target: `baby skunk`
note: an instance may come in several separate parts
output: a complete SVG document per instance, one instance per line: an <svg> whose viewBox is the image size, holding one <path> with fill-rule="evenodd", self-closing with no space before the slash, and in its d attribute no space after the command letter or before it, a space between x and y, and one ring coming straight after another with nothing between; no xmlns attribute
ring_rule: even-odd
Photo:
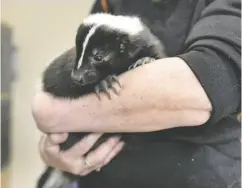
<svg viewBox="0 0 242 188"><path fill-rule="evenodd" d="M109 89L114 89L113 85L116 81L120 86L117 76L124 72L144 64L152 62L153 60L166 57L164 47L156 36L152 34L148 27L144 25L140 18L135 16L116 16L105 13L96 13L98 14L93 14L84 19L77 32L76 37L76 43L75 47L67 51L52 62L43 73L43 90L51 94L55 97L74 99L89 93L94 92L98 94L102 92L109 94ZM61 145L61 150L66 150L86 135L88 133L71 133L65 143ZM49 174L47 178L45 173L38 182L38 188L57 188L58 186L51 185L47 186L47 180L54 171L49 168L45 171ZM104 135L94 146L93 149L102 143L104 139L112 135L114 135L109 133ZM57 176L56 182L60 181L61 176ZM132 136L127 134L126 137Z"/></svg>
<svg viewBox="0 0 242 188"><path fill-rule="evenodd" d="M63 97L76 98L80 96L94 91L96 92L107 91L108 87L110 87L110 81L117 81L114 75L118 75L132 68L149 62L154 59L164 58L165 56L164 47L160 42L142 22L139 17L123 16L116 16L105 13L96 13L98 14L93 14L84 19L77 32L76 37L76 47L75 64L67 70L63 70L65 76L61 76L59 72L59 76L56 76L56 72L60 71L56 65L50 65L45 72L43 82L45 91L50 93L56 97ZM68 75L71 68L71 77Z"/></svg>

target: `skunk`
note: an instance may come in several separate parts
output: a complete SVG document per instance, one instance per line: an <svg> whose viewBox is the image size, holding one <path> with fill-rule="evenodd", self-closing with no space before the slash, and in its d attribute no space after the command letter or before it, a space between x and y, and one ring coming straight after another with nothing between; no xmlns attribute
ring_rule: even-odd
<svg viewBox="0 0 242 188"><path fill-rule="evenodd" d="M44 70L42 82L44 91L49 93L55 97L64 98L75 100L77 98L86 94L94 92L99 96L100 91L107 93L110 99L109 89L115 89L112 84L117 83L121 87L117 76L124 72L150 62L154 60L166 57L164 46L160 41L141 20L141 18L134 16L129 16L113 15L106 13L97 13L86 17L78 28L75 40L75 46L58 57ZM60 172L55 181L50 180L58 184L55 185L51 184L47 185L47 181L54 172L58 174L55 170L48 167L41 177L38 183L38 188L55 188L59 187L58 182L64 185L64 178L60 178L64 175ZM61 149L66 150L84 137L88 133L71 133L65 143L61 144ZM101 139L94 145L92 149L96 148L105 139L115 134L108 133L101 137ZM127 140L133 136L136 134L126 134ZM71 174L65 173L69 178L72 179Z"/></svg>
<svg viewBox="0 0 242 188"><path fill-rule="evenodd" d="M56 97L62 97L77 98L85 94L92 92L96 92L107 91L107 87L110 87L111 81L117 81L116 76L132 68L149 62L152 60L166 57L165 56L165 49L159 40L143 23L139 17L123 16L116 16L105 13L97 13L89 16L83 20L77 31L75 45L76 48L75 63L73 67L68 67L68 70L62 70L64 75L55 76L57 72L60 72L60 68L56 67L56 65L50 65L44 73L43 85L45 91L50 93ZM71 78L70 76L70 68L71 70Z"/></svg>

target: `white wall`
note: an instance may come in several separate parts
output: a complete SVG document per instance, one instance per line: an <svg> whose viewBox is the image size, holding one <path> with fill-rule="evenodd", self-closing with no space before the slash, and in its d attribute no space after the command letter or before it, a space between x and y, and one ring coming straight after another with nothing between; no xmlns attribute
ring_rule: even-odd
<svg viewBox="0 0 242 188"><path fill-rule="evenodd" d="M83 17L87 15L94 0L7 0L2 0L2 21L7 22L10 26L14 28L14 41L18 49L18 57L19 75L18 79L13 86L13 109L12 114L13 122L12 126L13 128L12 137L13 141L12 150L12 159L10 173L10 188L35 188L36 179L43 168L43 164L40 159L37 148L40 134L36 128L30 111L31 100L34 94L34 89L35 83L45 65L55 57L66 49L74 45L74 39L76 30Z"/></svg>

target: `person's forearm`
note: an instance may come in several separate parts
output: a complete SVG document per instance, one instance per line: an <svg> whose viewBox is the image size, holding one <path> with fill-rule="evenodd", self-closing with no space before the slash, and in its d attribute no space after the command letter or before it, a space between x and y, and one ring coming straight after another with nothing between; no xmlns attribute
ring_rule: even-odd
<svg viewBox="0 0 242 188"><path fill-rule="evenodd" d="M110 100L102 93L100 102L94 93L73 101L65 100L61 101L53 98L44 93L40 93L35 97L33 105L33 113L39 124L39 128L46 132L70 132L74 131L91 132L147 132L182 126L194 126L203 124L209 119L211 110L211 105L202 87L190 69L184 61L178 58L166 58L168 59L159 60L154 63L148 64L126 73L122 74L119 79L123 86L119 97L112 93L112 100ZM41 121L50 126L43 129Z"/></svg>

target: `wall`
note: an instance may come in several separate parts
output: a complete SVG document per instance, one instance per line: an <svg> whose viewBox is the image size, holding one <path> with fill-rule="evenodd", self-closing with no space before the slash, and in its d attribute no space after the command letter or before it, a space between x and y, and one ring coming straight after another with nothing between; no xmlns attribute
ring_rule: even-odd
<svg viewBox="0 0 242 188"><path fill-rule="evenodd" d="M46 64L59 54L68 48L74 45L74 38L76 30L83 17L87 15L94 0L38 0L2 0L2 21L7 22L14 30L14 42L17 47L18 53L18 67L19 75L13 86L13 105L12 116L13 120L12 129L12 158L10 170L9 188L35 188L36 179L44 166L40 159L37 148L40 135L32 118L30 108L31 100L34 95L36 82Z"/></svg>

